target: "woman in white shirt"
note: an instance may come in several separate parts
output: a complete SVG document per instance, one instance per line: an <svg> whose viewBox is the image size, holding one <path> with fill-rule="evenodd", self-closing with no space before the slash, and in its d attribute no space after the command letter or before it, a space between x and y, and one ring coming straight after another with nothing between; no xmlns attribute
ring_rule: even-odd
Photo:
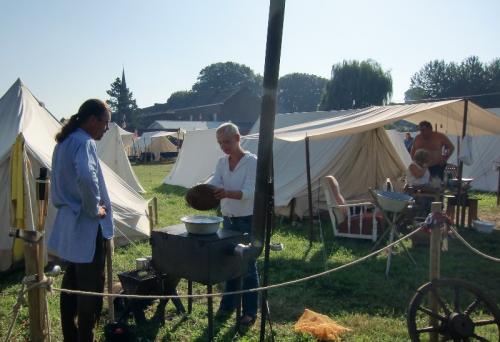
<svg viewBox="0 0 500 342"><path fill-rule="evenodd" d="M252 221L257 159L255 155L242 149L240 145L240 134L237 126L231 123L226 123L219 126L216 132L217 141L226 156L219 158L213 177L208 183L216 187L215 197L221 200L221 210L224 220L223 224L224 228L250 234ZM258 292L242 294L242 317L239 324L248 325L254 323L257 313ZM258 275L256 264L256 260L250 260L247 273L243 278L243 289L255 288L259 286ZM223 314L231 312L236 306L236 296L223 296L220 304L219 313ZM229 292L237 290L237 279L226 281L225 291Z"/></svg>
<svg viewBox="0 0 500 342"><path fill-rule="evenodd" d="M406 180L407 186L417 187L427 185L430 183L430 173L428 168L429 156L429 152L424 149L418 149L414 155L414 159L407 169L406 176Z"/></svg>

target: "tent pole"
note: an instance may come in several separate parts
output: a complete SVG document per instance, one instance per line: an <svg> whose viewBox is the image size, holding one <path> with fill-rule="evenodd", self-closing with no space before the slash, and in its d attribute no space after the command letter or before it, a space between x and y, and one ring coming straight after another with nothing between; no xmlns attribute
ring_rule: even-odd
<svg viewBox="0 0 500 342"><path fill-rule="evenodd" d="M269 209L266 214L266 224L264 256L264 263L261 286L265 287L269 285L269 268L270 246L271 237L274 229L274 181L272 177L268 184L268 194L269 198L268 207ZM261 293L261 311L260 334L260 341L265 341L265 333L266 321L271 319L269 318L270 312L268 301L268 293L267 290ZM270 173L274 175L273 162L271 159Z"/></svg>
<svg viewBox="0 0 500 342"><path fill-rule="evenodd" d="M466 206L466 202L462 203L462 185L463 167L463 163L459 158L458 172L458 188L457 192L456 223L457 227L464 223L464 219L463 215L460 215L461 210L461 206ZM462 138L464 138L466 134L467 119L468 109L468 101L466 98L464 101L463 128L462 129ZM457 159L459 157L457 153Z"/></svg>
<svg viewBox="0 0 500 342"><path fill-rule="evenodd" d="M253 215L251 235L251 245L256 249L258 256L262 252L265 236L265 227L268 208L268 193L269 179L274 176L270 173L273 154L274 129L277 100L277 91L282 40L283 25L285 6L285 0L270 0L265 60L263 86L260 121L257 165Z"/></svg>
<svg viewBox="0 0 500 342"><path fill-rule="evenodd" d="M270 0L265 59L259 133L258 153L255 188L253 217L250 237L253 250L256 255L260 255L265 244L266 250L269 250L270 230L272 226L268 224L274 208L269 202L274 200L270 187L274 188L273 181L274 176L273 169L273 152L274 130L277 102L277 92L282 40L283 26L285 11L285 0ZM261 313L260 342L265 340L265 325L267 312L266 294L262 298L262 308L266 307ZM265 236L269 234L269 240Z"/></svg>
<svg viewBox="0 0 500 342"><path fill-rule="evenodd" d="M310 138L306 136L305 141L306 164L307 183L308 195L309 217L309 243L311 247L313 240L313 217L312 194L311 177L310 172L310 143L309 145Z"/></svg>

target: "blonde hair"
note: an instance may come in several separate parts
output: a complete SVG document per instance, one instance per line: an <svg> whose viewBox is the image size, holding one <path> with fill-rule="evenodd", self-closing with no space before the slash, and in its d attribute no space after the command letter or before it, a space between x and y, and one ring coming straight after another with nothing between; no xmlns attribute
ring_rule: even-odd
<svg viewBox="0 0 500 342"><path fill-rule="evenodd" d="M217 129L216 132L217 135L221 134L225 136L232 135L236 135L240 136L240 133L238 127L234 124L230 122L229 122L221 124Z"/></svg>
<svg viewBox="0 0 500 342"><path fill-rule="evenodd" d="M421 165L429 161L429 151L425 149L419 149L415 152L414 157L414 161Z"/></svg>

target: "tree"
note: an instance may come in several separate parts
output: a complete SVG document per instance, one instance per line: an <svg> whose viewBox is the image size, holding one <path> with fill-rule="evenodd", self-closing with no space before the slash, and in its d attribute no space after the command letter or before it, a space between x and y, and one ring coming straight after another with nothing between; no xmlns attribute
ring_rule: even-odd
<svg viewBox="0 0 500 342"><path fill-rule="evenodd" d="M278 112L283 113L296 112L313 111L317 110L323 92L328 80L324 78L315 75L302 73L292 73L283 76L279 79L278 90Z"/></svg>
<svg viewBox="0 0 500 342"><path fill-rule="evenodd" d="M369 59L361 62L355 60L351 61L345 61L332 66L332 77L328 82L324 93L321 99L320 109L325 110L338 109L361 108L373 105L382 105L388 102L392 94L392 78L389 71L384 71L380 65L375 61Z"/></svg>
<svg viewBox="0 0 500 342"><path fill-rule="evenodd" d="M192 91L196 93L211 91L224 90L228 88L245 85L256 94L261 94L262 78L260 75L256 75L252 69L245 65L232 62L220 62L209 65L201 70L196 82L192 87Z"/></svg>
<svg viewBox="0 0 500 342"><path fill-rule="evenodd" d="M179 108L188 107L190 106L194 98L195 93L192 91L177 91L173 93L172 93L168 99L166 104L167 104L168 109L175 109Z"/></svg>
<svg viewBox="0 0 500 342"><path fill-rule="evenodd" d="M466 97L475 95L492 93L500 91L500 59L496 59L488 65L481 62L477 56L472 56L465 59L459 64L453 62L447 63L442 60L435 60L428 63L419 71L413 75L411 79L410 88L405 93L405 101L433 98ZM500 95L486 96L472 97L473 101L485 107L491 107L500 106Z"/></svg>
<svg viewBox="0 0 500 342"><path fill-rule="evenodd" d="M117 77L111 85L111 89L106 92L110 98L106 101L113 113L112 120L122 127L130 130L137 128L137 116L138 108L132 92L129 89L126 84L125 75L123 70L122 74L122 78Z"/></svg>

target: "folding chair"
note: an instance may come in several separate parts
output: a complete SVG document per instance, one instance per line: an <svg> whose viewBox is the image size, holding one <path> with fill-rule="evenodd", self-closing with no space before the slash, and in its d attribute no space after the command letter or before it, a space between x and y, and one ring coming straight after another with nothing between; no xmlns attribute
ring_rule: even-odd
<svg viewBox="0 0 500 342"><path fill-rule="evenodd" d="M373 241L377 241L378 227L382 227L383 221L383 217L375 211L375 205L371 202L355 202L353 201L347 202L340 193L338 181L332 176L325 176L322 180L322 186L325 194L328 210L332 224L334 236L355 238L364 239L369 239Z"/></svg>

